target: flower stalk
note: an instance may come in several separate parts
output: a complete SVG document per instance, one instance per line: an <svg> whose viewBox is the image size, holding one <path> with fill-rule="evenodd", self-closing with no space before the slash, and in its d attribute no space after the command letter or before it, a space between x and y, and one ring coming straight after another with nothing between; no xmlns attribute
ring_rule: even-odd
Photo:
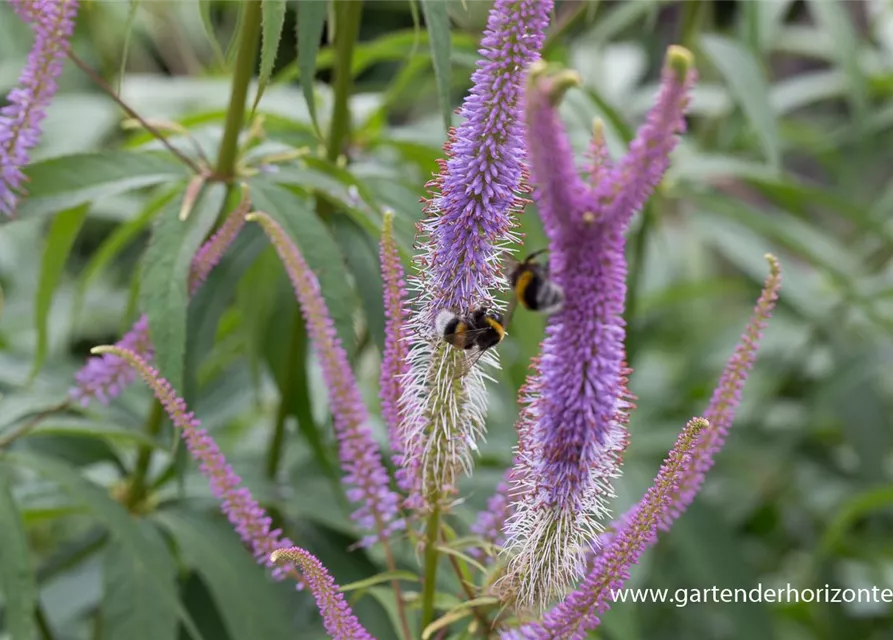
<svg viewBox="0 0 893 640"><path fill-rule="evenodd" d="M223 135L218 154L216 170L216 178L228 182L235 178L235 170L239 149L238 144L244 121L250 83L254 72L260 37L262 20L262 2L249 0L241 3L242 7L241 24L238 36L237 54Z"/></svg>

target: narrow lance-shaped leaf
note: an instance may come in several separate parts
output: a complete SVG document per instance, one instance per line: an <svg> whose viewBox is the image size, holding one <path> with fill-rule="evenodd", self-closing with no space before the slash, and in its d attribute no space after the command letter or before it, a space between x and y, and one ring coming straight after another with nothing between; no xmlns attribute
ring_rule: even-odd
<svg viewBox="0 0 893 640"><path fill-rule="evenodd" d="M148 186L163 183L172 183L188 177L188 169L165 154L129 151L115 151L111 152L77 154L52 158L30 164L25 171L28 181L28 199L19 205L18 213L22 218L50 214L101 198L112 196Z"/></svg>
<svg viewBox="0 0 893 640"><path fill-rule="evenodd" d="M24 525L20 514L16 507L8 481L9 469L0 465L0 547L0 592L3 596L5 619L5 628L10 637L19 640L36 640L38 636L35 614L37 605L37 588L33 571L29 561L30 557Z"/></svg>
<svg viewBox="0 0 893 640"><path fill-rule="evenodd" d="M187 282L193 257L219 214L226 194L226 186L214 183L204 191L194 211L185 222L179 219L179 202L162 211L155 223L151 240L142 260L140 296L143 309L147 315L156 361L162 374L174 384L182 384L186 335L186 317L188 298Z"/></svg>
<svg viewBox="0 0 893 640"><path fill-rule="evenodd" d="M284 23L287 5L285 0L260 0L262 4L262 40L260 69L257 90L251 112L255 111L270 79L277 55Z"/></svg>
<svg viewBox="0 0 893 640"><path fill-rule="evenodd" d="M158 557L159 547L148 542L138 522L126 509L113 499L107 490L86 479L77 468L56 458L25 452L6 452L5 457L13 464L26 466L56 483L67 493L87 506L92 513L127 550L134 562L141 565L146 585L151 593L151 597L176 608L185 627L192 636L200 640L203 636L179 601L176 594L176 583L157 569L164 566L165 559Z"/></svg>
<svg viewBox="0 0 893 640"><path fill-rule="evenodd" d="M75 376L78 385L71 391L72 397L86 406L93 397L105 405L135 379L135 373L126 362L114 354L103 355L89 358L87 363ZM192 259L188 283L190 297L195 293L235 239L244 224L244 217L250 206L248 186L243 183L240 203L227 218L222 226L205 242ZM115 345L131 351L150 361L154 356L154 348L149 333L148 317L144 313L127 333Z"/></svg>
<svg viewBox="0 0 893 640"><path fill-rule="evenodd" d="M52 221L48 235L41 263L41 269L39 281L35 296L35 322L37 333L37 343L30 377L32 381L39 371L45 359L48 347L48 322L54 294L63 276L66 263L75 240L85 220L89 210L86 204L61 213Z"/></svg>
<svg viewBox="0 0 893 640"><path fill-rule="evenodd" d="M770 106L768 83L759 64L752 54L739 43L716 35L703 35L701 39L702 48L725 79L733 95L740 104L764 150L770 165L774 169L779 169L781 158L780 140L775 118Z"/></svg>
<svg viewBox="0 0 893 640"><path fill-rule="evenodd" d="M451 124L452 112L450 92L451 48L451 41L450 24L447 6L448 3L441 0L421 0L422 7L430 40L430 44L439 100L446 130L449 131Z"/></svg>
<svg viewBox="0 0 893 640"><path fill-rule="evenodd" d="M319 136L320 132L317 117L314 93L314 84L316 60L326 18L328 0L300 0L297 4L297 29L298 63L302 90L306 101L313 125Z"/></svg>

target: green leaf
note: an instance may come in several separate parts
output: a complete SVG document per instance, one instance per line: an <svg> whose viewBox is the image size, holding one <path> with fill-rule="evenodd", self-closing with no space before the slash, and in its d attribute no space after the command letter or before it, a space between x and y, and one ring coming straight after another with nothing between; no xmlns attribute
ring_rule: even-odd
<svg viewBox="0 0 893 640"><path fill-rule="evenodd" d="M860 38L854 27L850 12L845 9L840 2L833 0L810 0L809 7L816 20L828 34L833 44L830 48L830 53L846 75L848 87L847 96L855 113L855 123L858 127L867 114L869 101L866 82L859 65L860 45Z"/></svg>
<svg viewBox="0 0 893 640"><path fill-rule="evenodd" d="M30 378L32 381L39 371L45 359L48 346L48 318L56 288L61 280L67 260L74 242L86 218L89 208L86 204L63 212L54 218L50 227L42 259L40 276L35 295L35 326L37 333L37 341Z"/></svg>
<svg viewBox="0 0 893 640"><path fill-rule="evenodd" d="M314 81L316 62L327 13L327 0L301 0L297 5L297 34L298 66L300 73L300 81L302 89L315 130L320 133L317 117L314 93Z"/></svg>
<svg viewBox="0 0 893 640"><path fill-rule="evenodd" d="M422 8L430 41L432 58L441 110L444 120L445 130L449 131L451 125L452 113L450 90L451 47L450 23L446 3L441 0L421 0Z"/></svg>
<svg viewBox="0 0 893 640"><path fill-rule="evenodd" d="M118 254L146 228L157 213L170 202L173 197L179 193L179 189L162 194L160 197L154 199L134 218L116 228L93 253L87 264L82 270L78 283L73 306L73 318L77 318L80 314L84 297L89 286Z"/></svg>
<svg viewBox="0 0 893 640"><path fill-rule="evenodd" d="M149 568L134 557L126 546L119 542L112 542L106 549L103 563L104 593L101 608L102 637L107 640L151 640L176 637L178 615L176 599L158 599L153 592L152 577L147 575ZM155 580L163 580L172 592L176 592L177 573L175 565L157 530L149 522L141 522L140 526L146 545L153 548L155 565L151 567Z"/></svg>
<svg viewBox="0 0 893 640"><path fill-rule="evenodd" d="M391 583L394 580L402 580L415 582L419 582L419 577L415 574L411 572L402 570L390 571L377 574L369 578L340 586L340 591L346 592L363 589L385 582Z"/></svg>
<svg viewBox="0 0 893 640"><path fill-rule="evenodd" d="M616 38L620 34L639 21L649 17L657 9L659 4L658 0L640 0L635 2L618 3L607 15L599 20L589 33L589 37L598 44L605 44Z"/></svg>
<svg viewBox="0 0 893 640"><path fill-rule="evenodd" d="M226 187L220 183L207 186L193 212L185 222L178 219L180 203L176 198L160 213L154 225L152 239L143 257L140 278L140 298L143 311L148 315L150 331L155 351L155 358L160 374L177 389L182 389L187 327L186 323L188 298L187 281L192 259L218 216L226 196Z"/></svg>
<svg viewBox="0 0 893 640"><path fill-rule="evenodd" d="M101 439L128 445L139 445L162 449L168 448L149 437L141 430L123 427L114 423L78 417L60 417L44 419L29 432L28 436L70 436Z"/></svg>
<svg viewBox="0 0 893 640"><path fill-rule="evenodd" d="M211 10L212 0L198 0L198 7L200 16L208 42L211 44L215 61L221 69L225 69L227 65L226 56L215 31L211 14Z"/></svg>
<svg viewBox="0 0 893 640"><path fill-rule="evenodd" d="M201 575L215 602L232 640L252 640L260 638L285 638L296 637L290 622L291 612L288 600L280 589L266 577L267 570L257 564L228 523L220 517L214 518L192 508L178 507L157 512L154 517L175 539L185 562Z"/></svg>
<svg viewBox="0 0 893 640"><path fill-rule="evenodd" d="M879 488L871 489L849 498L838 511L836 516L831 522L822 536L817 551L819 557L832 553L841 542L847 532L860 518L877 511L888 511L893 502L893 487L883 486Z"/></svg>
<svg viewBox="0 0 893 640"><path fill-rule="evenodd" d="M153 599L177 609L181 621L194 638L202 638L189 615L179 603L174 589L162 569L169 560L166 550L162 556L157 546L149 540L135 518L109 495L108 491L83 477L78 469L53 457L18 451L5 453L5 458L12 463L27 467L54 482L73 498L85 504L97 519L106 526L114 539L121 543L139 567L146 587Z"/></svg>
<svg viewBox="0 0 893 640"><path fill-rule="evenodd" d="M265 90L271 76L278 52L286 11L286 0L262 0L262 35L261 60L257 90L253 106L252 113L256 108Z"/></svg>
<svg viewBox="0 0 893 640"><path fill-rule="evenodd" d="M0 466L0 520L3 524L0 528L0 590L3 596L6 633L17 640L37 640L38 632L34 616L37 603L37 590L35 577L29 562L30 557L24 525L13 499L10 486L8 482L9 469Z"/></svg>
<svg viewBox="0 0 893 640"><path fill-rule="evenodd" d="M267 213L279 223L297 245L311 269L319 280L323 297L342 343L348 354L352 355L357 347L353 323L353 314L357 305L356 294L350 285L347 271L341 251L330 232L313 211L309 208L306 199L261 178L251 181L252 200L256 208Z"/></svg>
<svg viewBox="0 0 893 640"><path fill-rule="evenodd" d="M758 137L768 160L773 169L778 170L781 158L779 135L776 121L771 108L768 83L759 64L752 54L739 43L716 35L705 34L701 36L701 46L719 72L723 75L732 93L740 104Z"/></svg>
<svg viewBox="0 0 893 640"><path fill-rule="evenodd" d="M239 234L228 249L222 260L211 272L202 287L195 293L189 306L187 326L186 379L185 389L193 389L191 379L197 375L199 365L211 351L218 333L218 326L221 318L229 306L243 277L264 249L268 248L269 244L261 229L254 225L247 225Z"/></svg>
<svg viewBox="0 0 893 640"><path fill-rule="evenodd" d="M150 153L131 151L106 152L68 155L30 164L25 171L28 182L28 198L18 210L18 217L25 219L66 210L93 200L123 193L148 186L187 178L189 173L186 167L163 153Z"/></svg>
<svg viewBox="0 0 893 640"><path fill-rule="evenodd" d="M357 290L363 307L367 330L381 353L384 349L384 335L385 319L383 305L383 287L380 264L377 247L370 235L364 232L351 218L338 216L333 222L333 231L344 252L348 267L357 284Z"/></svg>

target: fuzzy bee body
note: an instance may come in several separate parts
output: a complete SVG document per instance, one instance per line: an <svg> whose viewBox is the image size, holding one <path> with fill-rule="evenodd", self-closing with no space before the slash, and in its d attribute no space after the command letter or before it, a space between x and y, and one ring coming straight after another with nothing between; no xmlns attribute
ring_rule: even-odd
<svg viewBox="0 0 893 640"><path fill-rule="evenodd" d="M527 309L549 315L555 313L561 309L565 298L563 289L549 278L548 268L533 259L543 251L539 251L530 255L522 262L516 264L509 274L509 282L515 294L514 304L519 303Z"/></svg>
<svg viewBox="0 0 893 640"><path fill-rule="evenodd" d="M435 322L435 328L447 343L458 349L469 352L465 365L463 375L470 369L485 352L499 344L505 336L504 321L501 314L490 311L483 307L475 309L470 315L461 316L450 311L444 310L439 313Z"/></svg>

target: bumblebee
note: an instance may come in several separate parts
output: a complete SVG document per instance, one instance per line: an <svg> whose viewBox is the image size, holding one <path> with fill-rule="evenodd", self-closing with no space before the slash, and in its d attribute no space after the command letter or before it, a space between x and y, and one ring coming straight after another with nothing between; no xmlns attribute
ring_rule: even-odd
<svg viewBox="0 0 893 640"><path fill-rule="evenodd" d="M492 312L485 307L479 307L470 314L462 316L447 310L442 310L438 315L435 321L435 328L447 343L458 349L468 352L463 370L460 375L465 375L485 352L499 344L505 336L504 320L502 315L496 312Z"/></svg>
<svg viewBox="0 0 893 640"><path fill-rule="evenodd" d="M550 279L548 267L537 262L534 258L547 250L541 250L531 254L521 262L514 265L508 276L509 282L515 294L512 304L512 309L519 303L527 309L549 315L553 314L562 308L565 298L563 288Z"/></svg>

